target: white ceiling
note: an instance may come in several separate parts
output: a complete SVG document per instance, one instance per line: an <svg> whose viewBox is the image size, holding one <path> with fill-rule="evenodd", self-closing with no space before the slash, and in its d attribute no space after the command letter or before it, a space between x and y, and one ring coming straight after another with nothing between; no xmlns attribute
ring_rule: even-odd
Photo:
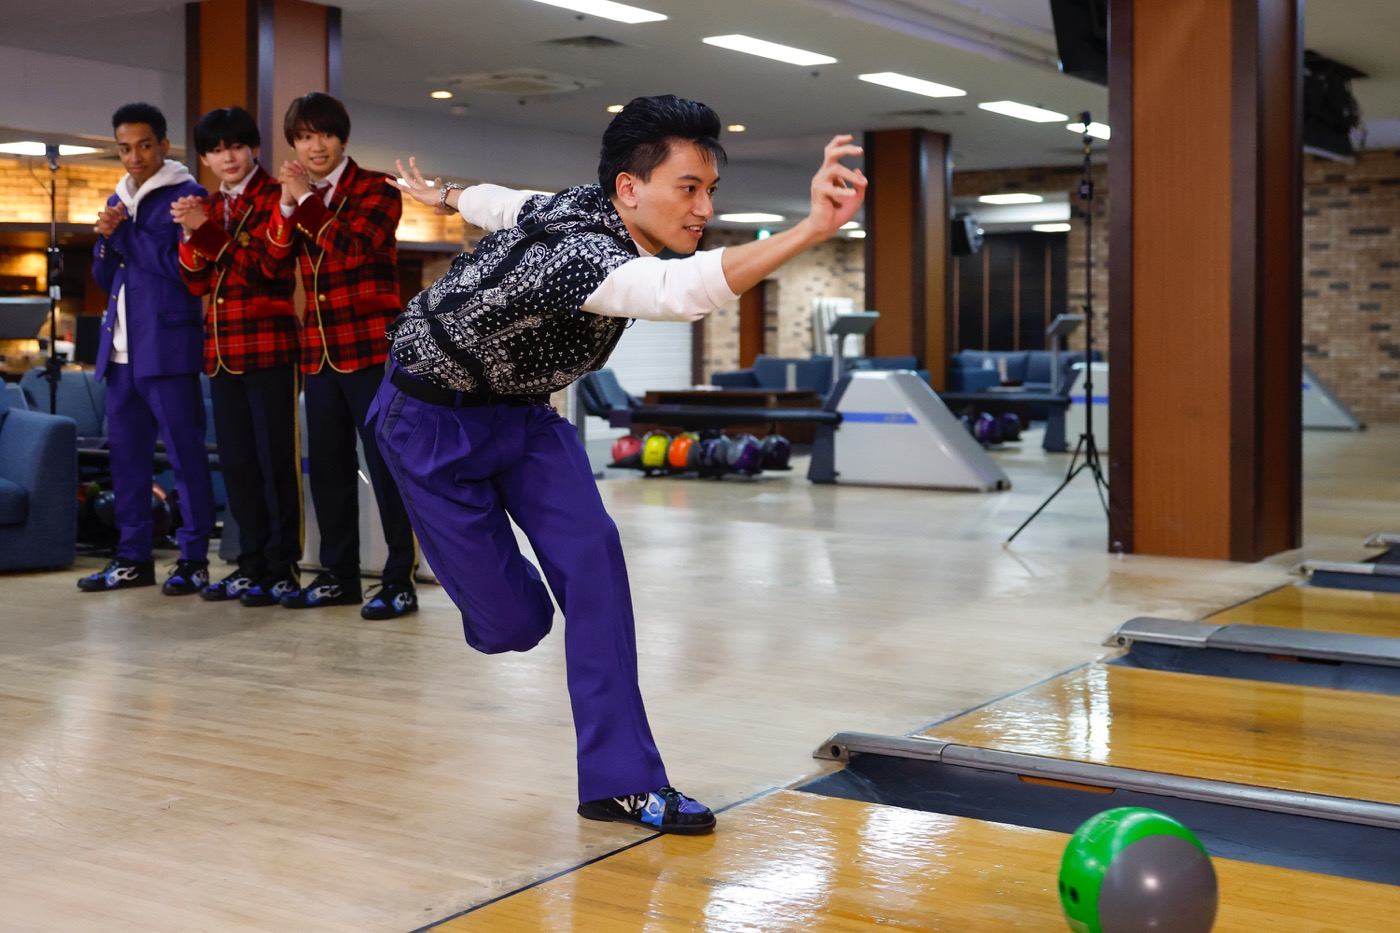
<svg viewBox="0 0 1400 933"><path fill-rule="evenodd" d="M957 170L1077 163L1082 157L1077 137L1058 123L1037 125L977 110L977 102L1009 98L1070 114L1085 110L1106 118L1106 89L1057 72L1048 0L633 0L670 18L664 22L630 25L579 15L530 0L343 0L343 90L356 124L351 150L363 161L379 163L411 151L432 159L431 171L547 189L586 180L593 174L606 106L642 94L671 93L703 100L749 132L725 135L731 159L720 191L724 210L772 210L792 216L804 207L806 182L823 142L833 134L913 125L951 134ZM0 0L1 45L173 72L184 70L184 4L169 0L66 0L42 4L24 0ZM1399 0L1312 0L1305 27L1307 46L1369 73L1352 87L1372 128L1371 145L1400 146L1400 58L1393 47L1400 30ZM457 76L516 70L540 71L578 80L580 89L543 97L457 89L454 101L433 101L427 92ZM825 53L839 61L815 68L791 66L704 45L703 36L737 32ZM855 76L870 71L896 71L968 90L966 97L930 99L861 82ZM596 36L619 44L608 48L561 46L557 41Z"/></svg>

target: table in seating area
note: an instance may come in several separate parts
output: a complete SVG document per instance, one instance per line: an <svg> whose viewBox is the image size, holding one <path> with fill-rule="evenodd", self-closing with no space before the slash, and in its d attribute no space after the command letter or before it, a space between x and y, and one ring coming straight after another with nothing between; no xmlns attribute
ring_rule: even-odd
<svg viewBox="0 0 1400 933"><path fill-rule="evenodd" d="M800 390L691 388L672 390L648 390L643 403L649 407L675 407L679 409L695 407L723 408L821 409L822 398L813 390ZM770 433L780 433L796 444L810 444L815 436L815 426L811 424L752 421L725 426L724 431L730 436L747 433L762 437ZM632 425L633 433L642 434L649 430L663 430L674 435L688 429L675 425L668 425L663 421Z"/></svg>

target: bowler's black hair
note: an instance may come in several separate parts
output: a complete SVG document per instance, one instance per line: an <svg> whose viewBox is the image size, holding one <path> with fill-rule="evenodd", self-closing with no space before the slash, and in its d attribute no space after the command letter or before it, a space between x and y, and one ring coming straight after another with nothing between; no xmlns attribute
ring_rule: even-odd
<svg viewBox="0 0 1400 933"><path fill-rule="evenodd" d="M161 111L153 105L138 102L125 105L121 107L112 115L112 126L114 131L123 124L139 124L143 123L149 125L159 141L167 139L167 124L166 119Z"/></svg>
<svg viewBox="0 0 1400 933"><path fill-rule="evenodd" d="M600 186L609 197L616 195L616 177L625 171L645 181L649 180L652 172L667 158L672 141L690 142L709 152L717 167L724 166L727 156L719 141L720 121L715 111L703 103L678 98L673 95L634 98L614 118L604 132L598 173Z"/></svg>
<svg viewBox="0 0 1400 933"><path fill-rule="evenodd" d="M212 110L200 118L193 128L193 138L196 151L201 157L222 146L242 145L252 148L260 148L260 134L253 116L243 108L235 106Z"/></svg>
<svg viewBox="0 0 1400 933"><path fill-rule="evenodd" d="M311 92L293 101L287 110L284 121L284 134L289 144L294 144L296 135L300 131L328 133L337 137L343 146L348 142L351 126L350 118L344 106L338 99L320 92Z"/></svg>

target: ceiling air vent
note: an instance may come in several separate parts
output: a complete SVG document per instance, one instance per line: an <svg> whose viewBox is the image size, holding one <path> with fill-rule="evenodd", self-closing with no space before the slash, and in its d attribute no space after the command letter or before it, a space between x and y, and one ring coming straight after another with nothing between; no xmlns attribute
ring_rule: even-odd
<svg viewBox="0 0 1400 933"><path fill-rule="evenodd" d="M624 48L625 44L609 38L595 35L586 35L548 40L540 44L551 46L584 49L607 49Z"/></svg>
<svg viewBox="0 0 1400 933"><path fill-rule="evenodd" d="M573 92L584 88L596 86L601 82L531 69L515 69L503 71L448 76L440 81L448 86L465 91L475 91L496 93L518 97L543 96Z"/></svg>

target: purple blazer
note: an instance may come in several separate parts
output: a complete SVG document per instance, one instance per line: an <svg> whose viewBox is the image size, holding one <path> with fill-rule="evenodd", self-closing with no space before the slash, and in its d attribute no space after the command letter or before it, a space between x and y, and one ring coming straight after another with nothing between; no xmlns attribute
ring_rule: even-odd
<svg viewBox="0 0 1400 933"><path fill-rule="evenodd" d="M179 258L180 226L171 219L170 206L175 200L188 195L207 196L203 188L191 180L149 191L141 200L135 220L125 219L109 237L99 237L94 252L93 277L109 296L102 323L95 376L103 378L111 358L113 334L117 318L117 295L126 287L126 327L128 354L134 378L202 373L203 369L203 317L201 300L190 293L181 276ZM115 192L106 203L110 206L120 202Z"/></svg>

